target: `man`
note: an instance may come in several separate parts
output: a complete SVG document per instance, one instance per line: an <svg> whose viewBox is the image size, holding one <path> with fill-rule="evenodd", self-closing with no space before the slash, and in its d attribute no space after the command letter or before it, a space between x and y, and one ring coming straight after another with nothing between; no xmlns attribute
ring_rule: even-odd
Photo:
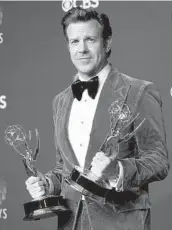
<svg viewBox="0 0 172 230"><path fill-rule="evenodd" d="M104 14L100 14L90 9L82 9L78 7L67 12L62 21L62 24L68 47L71 59L78 72L75 77L76 81L64 91L55 97L53 103L53 107L55 131L55 143L57 151L56 158L56 165L55 169L39 177L30 177L26 182L27 188L33 198L37 198L46 194L61 194L68 202L69 208L73 211L70 220L63 226L59 223L59 229L108 230L150 230L150 204L148 192L148 184L154 181L162 180L167 176L169 168L168 156L164 126L162 115L162 103L158 92L152 83L132 78L121 73L116 69L112 67L108 60L111 50L112 36L112 32L108 17ZM110 193L106 197L106 202L98 202L85 196L85 197L65 182L65 177L69 176L74 166L78 165L88 170L89 167L96 176L107 178L112 188ZM122 123L124 118L128 126L122 131L121 135L125 136L133 131L137 127L139 127L137 131L119 144L117 149L113 142L108 145L102 150L100 147L109 133L113 132L114 117L118 114ZM122 105L124 105L125 109L122 113Z"/></svg>

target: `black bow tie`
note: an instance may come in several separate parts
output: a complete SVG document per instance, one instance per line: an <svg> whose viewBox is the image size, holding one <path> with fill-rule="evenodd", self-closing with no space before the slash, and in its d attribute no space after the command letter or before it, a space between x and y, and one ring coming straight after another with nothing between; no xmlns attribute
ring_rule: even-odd
<svg viewBox="0 0 172 230"><path fill-rule="evenodd" d="M91 98L94 99L96 96L98 90L99 82L98 80L98 76L97 76L95 77L94 77L88 81L80 81L79 79L74 82L71 87L72 87L73 96L79 100L80 101L82 97L83 91L86 89L88 89L88 93Z"/></svg>

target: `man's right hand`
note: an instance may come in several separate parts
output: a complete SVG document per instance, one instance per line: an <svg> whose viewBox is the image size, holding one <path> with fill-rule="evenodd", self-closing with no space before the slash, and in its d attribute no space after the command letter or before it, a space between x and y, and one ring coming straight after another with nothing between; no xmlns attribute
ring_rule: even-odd
<svg viewBox="0 0 172 230"><path fill-rule="evenodd" d="M36 177L32 176L27 179L25 183L26 184L26 188L29 192L33 199L36 199L41 197L42 196L46 195L46 194L48 190L48 183L44 175L40 174Z"/></svg>

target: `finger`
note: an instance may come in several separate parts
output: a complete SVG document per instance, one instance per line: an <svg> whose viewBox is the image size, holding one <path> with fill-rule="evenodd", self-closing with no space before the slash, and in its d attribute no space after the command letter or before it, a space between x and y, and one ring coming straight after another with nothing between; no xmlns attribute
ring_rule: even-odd
<svg viewBox="0 0 172 230"><path fill-rule="evenodd" d="M91 164L92 167L95 167L96 165L95 161L92 161Z"/></svg>
<svg viewBox="0 0 172 230"><path fill-rule="evenodd" d="M40 192L31 194L32 198L35 199L39 198L44 195L45 195L45 192L43 191Z"/></svg>
<svg viewBox="0 0 172 230"><path fill-rule="evenodd" d="M92 167L91 170L93 174L99 177L103 176L102 175L102 170L96 167Z"/></svg>
<svg viewBox="0 0 172 230"><path fill-rule="evenodd" d="M32 184L39 181L40 179L41 178L37 177L32 176L28 178L25 182L26 186L30 184Z"/></svg>
<svg viewBox="0 0 172 230"><path fill-rule="evenodd" d="M97 168L97 169L102 171L106 168L107 168L111 161L111 160L107 158L106 160L102 161L93 161L91 164L91 166Z"/></svg>
<svg viewBox="0 0 172 230"><path fill-rule="evenodd" d="M105 155L104 152L100 151L101 152L97 152L95 156L97 157L101 157Z"/></svg>
<svg viewBox="0 0 172 230"><path fill-rule="evenodd" d="M96 160L98 159L93 159L91 163L91 166L95 166L100 163Z"/></svg>
<svg viewBox="0 0 172 230"><path fill-rule="evenodd" d="M92 161L91 165L96 167L100 167L102 165L106 164L106 161L98 160L100 159L94 159L96 160Z"/></svg>
<svg viewBox="0 0 172 230"><path fill-rule="evenodd" d="M41 181L42 180L46 185L46 177L45 177L43 173L42 175L42 173L38 171L37 174Z"/></svg>
<svg viewBox="0 0 172 230"><path fill-rule="evenodd" d="M44 186L40 186L40 187L29 189L29 192L33 194L33 193L37 193L40 192L45 191L45 190Z"/></svg>
<svg viewBox="0 0 172 230"><path fill-rule="evenodd" d="M108 156L104 154L106 153L104 153L100 156L99 156L98 160L99 159L102 161L107 161L108 159L108 161L112 159L112 156Z"/></svg>
<svg viewBox="0 0 172 230"><path fill-rule="evenodd" d="M31 189L30 188L29 193L33 195L34 194L40 193L41 191L41 193L44 192L45 192L45 188L44 187L40 187L35 189Z"/></svg>
<svg viewBox="0 0 172 230"><path fill-rule="evenodd" d="M100 157L94 157L93 160L94 163L97 164L104 162L106 162L106 158L108 157L102 156Z"/></svg>
<svg viewBox="0 0 172 230"><path fill-rule="evenodd" d="M95 156L92 161L96 161L94 162L99 161L103 161L105 159L103 157Z"/></svg>
<svg viewBox="0 0 172 230"><path fill-rule="evenodd" d="M29 184L25 187L29 190L30 189L35 189L41 186L45 186L45 183L43 181L39 181L33 184Z"/></svg>
<svg viewBox="0 0 172 230"><path fill-rule="evenodd" d="M106 157L107 157L104 152L97 152L99 153L95 155L95 158L104 159Z"/></svg>
<svg viewBox="0 0 172 230"><path fill-rule="evenodd" d="M93 161L103 161L104 159L104 157L95 157L94 156Z"/></svg>

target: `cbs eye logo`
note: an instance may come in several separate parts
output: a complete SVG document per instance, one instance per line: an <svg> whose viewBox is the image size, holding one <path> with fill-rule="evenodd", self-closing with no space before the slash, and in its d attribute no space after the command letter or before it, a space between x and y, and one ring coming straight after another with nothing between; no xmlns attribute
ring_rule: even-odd
<svg viewBox="0 0 172 230"><path fill-rule="evenodd" d="M98 7L99 3L99 0L84 0L80 1L74 0L63 0L62 3L62 9L66 12L73 8L74 6L74 8L78 6L79 6L84 9L90 8L91 7L95 8ZM78 4L77 2L82 2L82 4Z"/></svg>

